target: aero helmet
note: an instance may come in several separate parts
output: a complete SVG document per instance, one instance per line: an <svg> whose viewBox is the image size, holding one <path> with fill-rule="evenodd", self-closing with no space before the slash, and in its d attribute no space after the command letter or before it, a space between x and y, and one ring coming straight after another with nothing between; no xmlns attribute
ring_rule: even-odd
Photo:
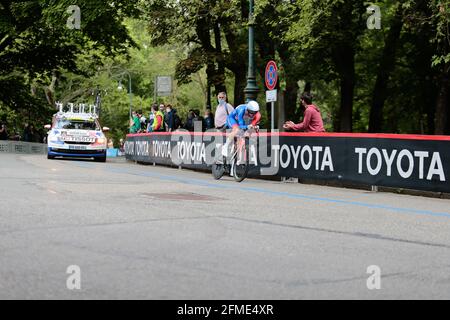
<svg viewBox="0 0 450 320"><path fill-rule="evenodd" d="M247 103L247 107L248 111L253 112L255 113L260 111L260 107L258 103L255 101L251 101Z"/></svg>

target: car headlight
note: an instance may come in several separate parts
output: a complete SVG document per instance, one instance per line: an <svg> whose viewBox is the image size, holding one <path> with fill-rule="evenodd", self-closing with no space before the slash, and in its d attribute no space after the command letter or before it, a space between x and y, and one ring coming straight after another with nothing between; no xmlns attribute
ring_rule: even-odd
<svg viewBox="0 0 450 320"><path fill-rule="evenodd" d="M57 143L61 141L60 139L61 138L57 136L53 136L49 139L51 143Z"/></svg>
<svg viewBox="0 0 450 320"><path fill-rule="evenodd" d="M97 138L97 143L100 144L105 144L106 142L106 138Z"/></svg>

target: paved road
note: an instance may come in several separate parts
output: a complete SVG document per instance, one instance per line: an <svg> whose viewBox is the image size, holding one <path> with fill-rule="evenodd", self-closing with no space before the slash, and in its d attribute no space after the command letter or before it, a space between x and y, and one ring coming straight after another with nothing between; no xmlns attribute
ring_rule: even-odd
<svg viewBox="0 0 450 320"><path fill-rule="evenodd" d="M229 179L216 182L207 174L161 167L141 166L116 160L105 164L79 161L49 160L41 156L0 155L0 299L7 299L241 299L450 299L450 201L401 195L286 183L250 180L238 184ZM78 265L81 271L81 290L67 290L67 269L69 265ZM367 267L377 265L381 271L381 290L367 289Z"/></svg>

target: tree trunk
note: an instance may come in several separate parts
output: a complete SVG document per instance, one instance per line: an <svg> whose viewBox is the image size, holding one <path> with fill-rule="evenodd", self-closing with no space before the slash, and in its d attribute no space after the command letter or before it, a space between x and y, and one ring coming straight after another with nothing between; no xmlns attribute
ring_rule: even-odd
<svg viewBox="0 0 450 320"><path fill-rule="evenodd" d="M234 92L234 105L235 107L245 102L245 97L244 90L246 86L246 75L245 68L240 70L236 70L234 73L235 77Z"/></svg>
<svg viewBox="0 0 450 320"><path fill-rule="evenodd" d="M447 125L445 134L448 135L450 135L450 104L449 91L448 93L450 83L448 83L447 86ZM447 76L447 80L448 82L448 78Z"/></svg>
<svg viewBox="0 0 450 320"><path fill-rule="evenodd" d="M383 112L384 104L388 96L388 84L390 76L395 66L396 53L398 42L403 25L403 11L401 6L399 4L395 17L385 41L385 45L378 71L376 82L373 93L372 104L370 112L369 128L369 132L374 133L382 132L383 120Z"/></svg>
<svg viewBox="0 0 450 320"><path fill-rule="evenodd" d="M343 77L340 82L341 104L339 116L339 125L338 132L352 132L353 106L354 89L355 83L354 78L354 74L352 75L348 75Z"/></svg>
<svg viewBox="0 0 450 320"><path fill-rule="evenodd" d="M449 79L449 74L448 70L443 72L440 82L440 87L439 94L437 100L436 106L435 121L435 135L443 135L447 133L450 128L447 127L449 114L448 115L449 95L449 88L450 84Z"/></svg>
<svg viewBox="0 0 450 320"><path fill-rule="evenodd" d="M338 118L339 118L339 126L334 130L338 132L352 132L353 110L353 104L355 81L355 50L352 43L342 43L333 49L333 56L334 64L339 75L340 85L340 106Z"/></svg>
<svg viewBox="0 0 450 320"><path fill-rule="evenodd" d="M301 115L297 111L297 101L298 93L299 87L298 89L297 81L289 77L286 77L286 92L284 97L285 109L285 113L286 119L290 120L297 123L300 118Z"/></svg>
<svg viewBox="0 0 450 320"><path fill-rule="evenodd" d="M49 86L44 88L45 95L48 103L49 103L50 106L55 107L55 98L54 100L55 92L55 87L57 79L56 73L54 71L52 74L52 78L51 82Z"/></svg>
<svg viewBox="0 0 450 320"><path fill-rule="evenodd" d="M225 73L225 63L223 54L222 50L221 37L221 31L219 22L214 23L214 31L216 58L217 63L218 67L215 77L215 84L216 96L220 92L227 92L225 82L226 78Z"/></svg>
<svg viewBox="0 0 450 320"><path fill-rule="evenodd" d="M211 87L214 83L215 69L215 67L213 63L209 62L207 65L206 71L207 79L207 87L206 85L207 99L206 104L210 106L211 106L212 101L211 96Z"/></svg>
<svg viewBox="0 0 450 320"><path fill-rule="evenodd" d="M221 73L216 68L216 64L220 55L218 53L218 49L213 47L212 43L210 25L207 23L209 22L206 18L202 18L197 20L196 27L196 32L201 44L203 49L208 57L207 69L208 83L209 87L213 85L216 91L225 91L225 85L224 80L225 72ZM220 46L220 29L217 30L218 25L214 23L213 30L214 28L215 38L216 42L218 36L219 38L218 42Z"/></svg>
<svg viewBox="0 0 450 320"><path fill-rule="evenodd" d="M245 102L245 97L244 90L246 86L246 72L247 68L245 55L241 55L244 53L240 48L240 40L236 34L225 23L223 29L230 53L229 60L226 61L226 67L233 72L235 78L234 89L234 106L237 106Z"/></svg>
<svg viewBox="0 0 450 320"><path fill-rule="evenodd" d="M277 51L280 57L282 66L283 68L280 74L281 77L284 77L285 83L284 101L284 109L282 113L286 119L296 122L300 119L301 115L301 111L297 109L298 95L299 88L298 85L298 80L293 61L292 62L293 57L289 44L277 43ZM280 77L279 81L280 85L283 80Z"/></svg>

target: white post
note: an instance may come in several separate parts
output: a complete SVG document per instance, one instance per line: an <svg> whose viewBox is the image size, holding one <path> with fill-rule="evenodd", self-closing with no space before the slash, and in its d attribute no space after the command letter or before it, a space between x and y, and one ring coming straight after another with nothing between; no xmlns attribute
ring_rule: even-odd
<svg viewBox="0 0 450 320"><path fill-rule="evenodd" d="M275 109L274 102L272 102L271 105L271 127L272 133L275 129L275 113L274 115Z"/></svg>

